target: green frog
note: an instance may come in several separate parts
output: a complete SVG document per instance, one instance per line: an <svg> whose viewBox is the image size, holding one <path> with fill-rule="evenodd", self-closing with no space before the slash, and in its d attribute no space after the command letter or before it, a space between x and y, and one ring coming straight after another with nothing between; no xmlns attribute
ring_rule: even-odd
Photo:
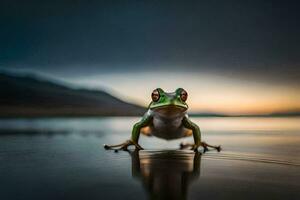
<svg viewBox="0 0 300 200"><path fill-rule="evenodd" d="M132 130L131 139L117 145L104 145L104 149L127 150L128 146L134 145L137 150L142 150L143 148L138 144L140 133L144 134L148 136L156 136L156 137L168 140L181 138L193 135L194 143L192 144L185 144L181 143L181 149L188 148L192 150L197 151L200 146L204 147L204 152L208 150L208 147L214 148L218 151L222 150L220 146L216 146L210 145L206 143L201 140L201 134L200 129L197 124L196 124L190 120L187 114L188 106L186 102L188 97L188 93L183 88L179 88L174 92L169 93L160 88L156 88L151 95L152 100L148 107L148 109L140 121L135 124L134 125Z"/></svg>

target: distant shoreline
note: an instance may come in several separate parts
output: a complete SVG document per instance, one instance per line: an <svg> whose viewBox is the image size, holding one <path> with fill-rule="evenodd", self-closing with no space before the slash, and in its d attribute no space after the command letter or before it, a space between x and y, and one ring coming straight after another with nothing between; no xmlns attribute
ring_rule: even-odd
<svg viewBox="0 0 300 200"><path fill-rule="evenodd" d="M7 119L26 118L32 119L37 118L85 118L104 117L141 117L142 115L127 114L127 115L112 114L112 115L106 114L108 115L91 114L87 115L87 114L78 115L70 114L50 115L34 115L28 114L30 115L9 115L5 116L5 115L0 116L0 119ZM300 114L275 114L255 115L232 115L204 114L189 114L190 117L205 118L239 118L256 117L260 117L264 118L266 117L270 118L283 117L300 117Z"/></svg>
<svg viewBox="0 0 300 200"><path fill-rule="evenodd" d="M275 113L273 114L254 114L246 115L248 114L234 115L217 114L189 114L189 116L196 117L300 117L300 113Z"/></svg>

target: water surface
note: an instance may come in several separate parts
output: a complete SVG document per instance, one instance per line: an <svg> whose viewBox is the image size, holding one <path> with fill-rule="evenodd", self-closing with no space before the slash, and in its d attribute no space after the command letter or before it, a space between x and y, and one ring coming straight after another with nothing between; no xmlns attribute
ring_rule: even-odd
<svg viewBox="0 0 300 200"><path fill-rule="evenodd" d="M113 144L121 142L129 138L132 125L140 118L57 118L25 119L0 119L0 199L127 199L201 199L205 198L222 199L300 199L300 118L192 118L201 127L203 141L213 144L222 144L223 152L210 151L204 154L178 150L179 143L192 141L192 138L170 141L166 141L152 137L141 136L140 140L141 144L146 150L138 152L122 152L104 151L102 143Z"/></svg>

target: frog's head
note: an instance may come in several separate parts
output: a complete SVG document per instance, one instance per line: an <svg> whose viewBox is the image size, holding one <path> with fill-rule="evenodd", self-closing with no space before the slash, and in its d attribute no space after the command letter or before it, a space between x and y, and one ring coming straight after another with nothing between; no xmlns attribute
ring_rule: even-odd
<svg viewBox="0 0 300 200"><path fill-rule="evenodd" d="M156 88L152 93L151 98L152 96L152 101L149 106L150 109L153 110L159 110L157 111L163 110L163 111L167 110L171 110L176 112L179 111L183 112L187 110L188 109L188 105L186 103L187 98L188 94L187 93L184 89L180 88L176 89L176 91L174 92L169 93L165 92L160 88Z"/></svg>

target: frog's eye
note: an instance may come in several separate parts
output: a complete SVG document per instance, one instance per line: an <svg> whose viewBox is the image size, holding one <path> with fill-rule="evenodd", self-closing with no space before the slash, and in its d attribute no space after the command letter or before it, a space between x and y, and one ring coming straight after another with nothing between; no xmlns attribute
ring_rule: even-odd
<svg viewBox="0 0 300 200"><path fill-rule="evenodd" d="M152 95L151 96L153 101L156 102L159 100L160 96L159 92L156 88L152 93Z"/></svg>
<svg viewBox="0 0 300 200"><path fill-rule="evenodd" d="M184 90L182 90L180 94L180 97L183 102L185 102L187 99L188 95L186 91Z"/></svg>

